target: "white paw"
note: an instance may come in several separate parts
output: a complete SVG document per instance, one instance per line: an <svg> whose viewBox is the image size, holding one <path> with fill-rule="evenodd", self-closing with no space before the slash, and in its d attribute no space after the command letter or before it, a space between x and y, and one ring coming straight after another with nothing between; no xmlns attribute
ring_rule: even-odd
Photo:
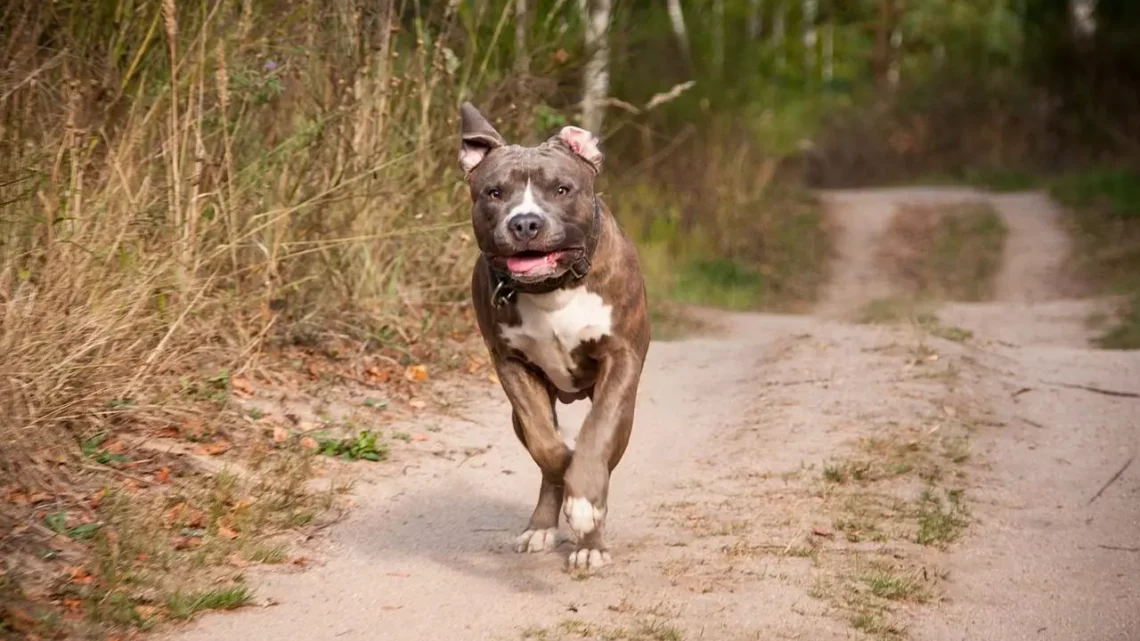
<svg viewBox="0 0 1140 641"><path fill-rule="evenodd" d="M581 549L570 553L567 560L568 567L573 569L588 570L592 570L600 568L612 563L612 558L609 552L595 549Z"/></svg>
<svg viewBox="0 0 1140 641"><path fill-rule="evenodd" d="M515 551L520 553L527 552L533 553L549 551L554 549L558 545L557 534L557 528L544 529L534 530L528 529L516 538L515 545Z"/></svg>
<svg viewBox="0 0 1140 641"><path fill-rule="evenodd" d="M563 512L567 519L567 523L576 536L580 539L594 530L605 518L605 509L596 507L583 497L568 497L563 503Z"/></svg>

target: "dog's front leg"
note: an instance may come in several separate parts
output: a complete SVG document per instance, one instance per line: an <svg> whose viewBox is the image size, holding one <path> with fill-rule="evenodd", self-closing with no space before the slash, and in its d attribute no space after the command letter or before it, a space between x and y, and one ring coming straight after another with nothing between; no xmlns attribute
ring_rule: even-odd
<svg viewBox="0 0 1140 641"><path fill-rule="evenodd" d="M519 552L539 552L553 549L557 544L557 529L563 493L563 477L572 453L558 434L552 393L540 378L520 362L511 358L497 359L496 368L503 388L513 408L512 421L516 434L540 469L542 477L538 501L525 530L516 538L515 549Z"/></svg>
<svg viewBox="0 0 1140 641"><path fill-rule="evenodd" d="M604 531L610 475L621 459L629 440L633 422L638 384L642 369L642 361L631 347L609 350L601 362L593 397L593 404L578 437L573 457L564 477L564 496L563 509L570 527L578 539L578 546L568 559L570 567L595 569L608 563L612 560L604 541Z"/></svg>

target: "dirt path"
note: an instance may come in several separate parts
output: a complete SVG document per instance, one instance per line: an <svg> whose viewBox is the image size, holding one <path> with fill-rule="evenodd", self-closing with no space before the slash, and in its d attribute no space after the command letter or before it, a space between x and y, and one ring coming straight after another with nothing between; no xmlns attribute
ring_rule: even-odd
<svg viewBox="0 0 1140 641"><path fill-rule="evenodd" d="M1140 462L1097 493L1140 447L1140 400L1065 385L1140 392L1140 354L1087 351L1073 309L1086 303L1047 300L1056 265L1041 256L1065 248L1047 204L1036 195L994 198L1012 230L998 304L947 307L940 316L976 330L977 338L964 345L916 333L912 328L859 326L841 322L852 309L887 291L868 258L898 201L959 199L963 192L930 189L829 193L842 225L837 278L816 317L716 314L724 329L713 336L651 346L633 439L613 482L609 525L615 564L594 577L571 576L562 569L567 546L552 554L518 555L510 547L532 508L539 475L511 431L503 393L490 381L464 401L463 420L441 418L415 429L433 431L433 440L402 452L394 463L368 467L355 489L356 509L304 552L318 562L303 572L268 572L251 577L264 607L205 617L174 636L181 640L326 639L596 639L691 640L905 638L1135 641L1140 632ZM951 508L957 499L969 507L970 526L953 542L961 516ZM587 405L560 406L564 424L578 424Z"/></svg>

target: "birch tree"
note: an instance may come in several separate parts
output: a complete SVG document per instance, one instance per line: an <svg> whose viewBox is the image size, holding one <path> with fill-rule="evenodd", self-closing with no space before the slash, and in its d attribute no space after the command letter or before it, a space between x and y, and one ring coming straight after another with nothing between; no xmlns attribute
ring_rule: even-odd
<svg viewBox="0 0 1140 641"><path fill-rule="evenodd" d="M691 61L691 56L689 39L680 0L667 0L667 9L673 32L687 62Z"/></svg>
<svg viewBox="0 0 1140 641"><path fill-rule="evenodd" d="M525 78L530 73L530 63L527 38L528 22L528 0L515 0L515 43L516 47L515 72L521 78Z"/></svg>
<svg viewBox="0 0 1140 641"><path fill-rule="evenodd" d="M784 40L786 20L786 4L784 0L779 0L776 5L774 12L771 40L772 46L777 50L777 66L782 69L785 62Z"/></svg>
<svg viewBox="0 0 1140 641"><path fill-rule="evenodd" d="M579 7L586 25L585 32L585 43L588 59L584 72L583 86L582 117L583 127L600 136L604 123L605 107L608 96L609 82L609 51L608 34L611 18L612 0L579 0Z"/></svg>
<svg viewBox="0 0 1140 641"><path fill-rule="evenodd" d="M764 5L763 0L749 0L750 4L748 27L748 32L750 40L755 40L761 35L763 24L763 11Z"/></svg>
<svg viewBox="0 0 1140 641"><path fill-rule="evenodd" d="M818 0L802 0L802 35L804 50L804 69L806 78L810 78L814 75L816 63L816 47L817 37L816 22L818 6Z"/></svg>

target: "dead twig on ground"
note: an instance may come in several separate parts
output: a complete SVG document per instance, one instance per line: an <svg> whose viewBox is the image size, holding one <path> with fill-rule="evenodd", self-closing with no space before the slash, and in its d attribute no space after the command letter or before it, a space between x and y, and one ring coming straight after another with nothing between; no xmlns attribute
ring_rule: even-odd
<svg viewBox="0 0 1140 641"><path fill-rule="evenodd" d="M1133 462L1136 456L1131 456L1120 468L1100 489L1090 500L1088 503L1090 505L1102 495L1106 489L1119 479L1130 466Z"/></svg>
<svg viewBox="0 0 1140 641"><path fill-rule="evenodd" d="M1076 384L1057 382L1046 382L1047 385L1080 390L1087 391L1099 394L1116 397L1131 398L1140 398L1140 393L1106 389L1088 385Z"/></svg>

